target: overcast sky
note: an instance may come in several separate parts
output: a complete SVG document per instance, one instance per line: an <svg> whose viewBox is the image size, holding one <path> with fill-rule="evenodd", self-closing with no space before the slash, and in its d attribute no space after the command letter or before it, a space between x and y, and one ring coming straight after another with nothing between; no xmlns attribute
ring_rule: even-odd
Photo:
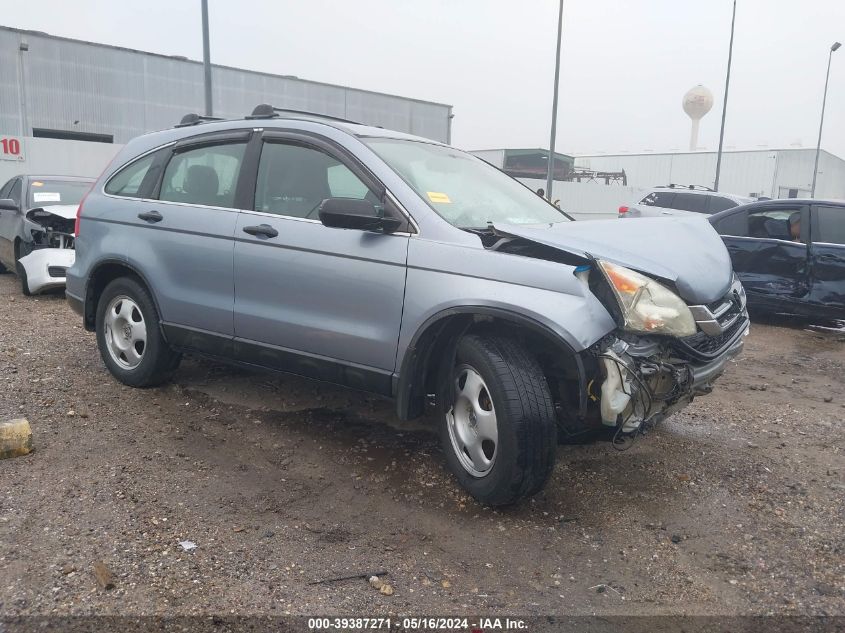
<svg viewBox="0 0 845 633"><path fill-rule="evenodd" d="M210 0L212 62L453 104L454 109L453 143L465 149L548 146L558 0ZM700 146L717 148L730 27L731 0L565 0L557 150L575 153L687 149L690 123L680 106L684 92L700 82L711 89L716 104L701 124ZM739 0L725 143L727 148L815 147L829 46L836 40L845 42L845 0ZM5 3L0 19L4 25L201 60L200 0L146 0L142 3L107 0L29 0ZM845 47L833 55L823 147L845 158Z"/></svg>

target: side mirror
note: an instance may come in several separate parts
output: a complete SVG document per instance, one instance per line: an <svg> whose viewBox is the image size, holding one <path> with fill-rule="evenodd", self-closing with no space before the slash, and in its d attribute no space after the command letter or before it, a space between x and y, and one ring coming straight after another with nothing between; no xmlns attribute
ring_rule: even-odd
<svg viewBox="0 0 845 633"><path fill-rule="evenodd" d="M320 220L324 226L335 228L353 229L389 233L397 230L402 224L401 220L384 216L384 209L367 200L334 197L326 199L320 204L318 212Z"/></svg>
<svg viewBox="0 0 845 633"><path fill-rule="evenodd" d="M14 200L6 198L8 199L0 199L0 210L19 211L19 205Z"/></svg>

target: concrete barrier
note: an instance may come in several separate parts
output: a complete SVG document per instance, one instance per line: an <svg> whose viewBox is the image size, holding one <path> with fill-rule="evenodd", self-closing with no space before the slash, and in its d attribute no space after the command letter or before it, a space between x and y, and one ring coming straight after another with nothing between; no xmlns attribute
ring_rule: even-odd
<svg viewBox="0 0 845 633"><path fill-rule="evenodd" d="M0 459L22 456L30 453L33 449L32 434L29 422L22 418L0 423Z"/></svg>

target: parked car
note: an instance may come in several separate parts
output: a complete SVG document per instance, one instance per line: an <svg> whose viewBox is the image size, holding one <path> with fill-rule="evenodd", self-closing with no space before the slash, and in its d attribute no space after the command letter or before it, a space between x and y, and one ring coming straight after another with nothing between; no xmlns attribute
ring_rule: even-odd
<svg viewBox="0 0 845 633"><path fill-rule="evenodd" d="M704 186L671 184L667 186L659 186L652 189L641 199L636 204L620 206L618 210L618 218L658 217L701 214L710 215L743 204L752 202L755 198L738 196L714 191Z"/></svg>
<svg viewBox="0 0 845 633"><path fill-rule="evenodd" d="M161 383L176 369L182 352L195 352L256 367L285 371L393 397L401 420L433 413L451 471L472 495L487 505L509 504L541 490L553 469L558 435L577 436L605 427L621 442L708 392L731 358L740 353L748 326L744 296L718 234L698 219L643 220L636 223L576 222L512 178L472 155L439 143L389 130L259 106L248 119L212 122L190 115L176 128L142 136L125 145L80 206L76 232L77 259L68 273L67 299L96 336L102 359L113 376L129 386L144 387Z"/></svg>
<svg viewBox="0 0 845 633"><path fill-rule="evenodd" d="M749 306L765 312L779 312L806 316L845 319L845 201L781 199L748 204L711 216L709 220L726 244L736 272L747 292Z"/></svg>
<svg viewBox="0 0 845 633"><path fill-rule="evenodd" d="M95 180L81 177L20 175L11 179L0 190L0 272L13 271L18 275L22 292L26 295L35 294L51 288L62 287L65 283L65 273L74 260L74 241L73 228L78 204Z"/></svg>

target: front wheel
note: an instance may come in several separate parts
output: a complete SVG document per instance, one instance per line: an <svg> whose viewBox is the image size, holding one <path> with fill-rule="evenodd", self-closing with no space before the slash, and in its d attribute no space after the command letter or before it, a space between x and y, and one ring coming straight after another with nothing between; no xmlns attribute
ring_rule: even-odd
<svg viewBox="0 0 845 633"><path fill-rule="evenodd" d="M441 428L441 440L449 468L468 492L481 503L494 506L511 504L542 490L554 467L557 434L553 403L545 377L537 361L521 344L508 338L467 335L460 340L451 374L443 382L441 400L444 404Z"/></svg>
<svg viewBox="0 0 845 633"><path fill-rule="evenodd" d="M180 356L168 346L161 333L159 320L154 303L148 291L134 279L125 277L110 282L101 294L98 304L96 318L96 329L97 341L102 359L113 376L123 383L135 387L147 387L157 385L167 380L179 364Z"/></svg>

